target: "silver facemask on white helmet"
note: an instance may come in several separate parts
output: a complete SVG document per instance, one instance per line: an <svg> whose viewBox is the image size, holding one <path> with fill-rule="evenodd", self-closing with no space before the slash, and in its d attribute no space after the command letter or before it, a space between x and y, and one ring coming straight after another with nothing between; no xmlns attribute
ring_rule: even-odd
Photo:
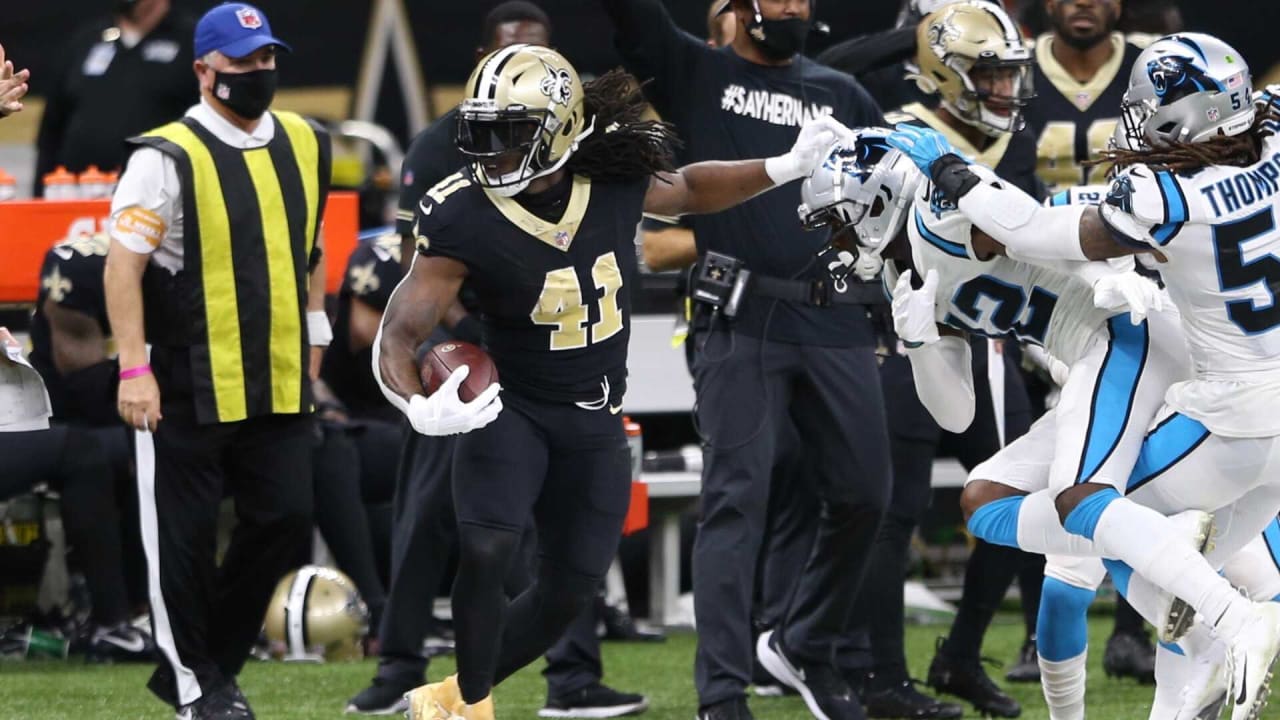
<svg viewBox="0 0 1280 720"><path fill-rule="evenodd" d="M1122 122L1129 149L1146 149L1175 142L1188 143L1202 142L1217 135L1234 136L1249 130L1255 117L1250 70L1242 56L1233 48L1215 37L1200 33L1180 33L1161 38L1146 48L1137 58L1131 71L1129 85L1122 102Z"/></svg>
<svg viewBox="0 0 1280 720"><path fill-rule="evenodd" d="M899 232L912 202L914 192L922 177L906 156L889 146L886 139L891 131L881 128L865 128L854 133L854 141L836 144L802 185L799 218L807 230L829 226L833 220L855 233L860 249L878 255Z"/></svg>

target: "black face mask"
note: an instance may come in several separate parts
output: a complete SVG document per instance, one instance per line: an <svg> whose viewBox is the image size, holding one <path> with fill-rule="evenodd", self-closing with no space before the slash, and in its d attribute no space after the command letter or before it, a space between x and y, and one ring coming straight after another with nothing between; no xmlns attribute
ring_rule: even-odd
<svg viewBox="0 0 1280 720"><path fill-rule="evenodd" d="M786 19L763 19L758 22L753 22L748 29L748 35L761 52L772 60L785 60L802 51L808 35L812 27L811 21L798 18Z"/></svg>
<svg viewBox="0 0 1280 720"><path fill-rule="evenodd" d="M277 86L277 72L273 69L262 69L244 73L230 73L216 72L213 87L213 95L235 114L248 120L253 120L262 116L270 106Z"/></svg>

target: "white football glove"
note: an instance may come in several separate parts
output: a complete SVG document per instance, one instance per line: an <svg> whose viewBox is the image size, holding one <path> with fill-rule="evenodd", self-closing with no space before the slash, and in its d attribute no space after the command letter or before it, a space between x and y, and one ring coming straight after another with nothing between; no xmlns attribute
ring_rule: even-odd
<svg viewBox="0 0 1280 720"><path fill-rule="evenodd" d="M1149 312L1159 312L1164 308L1163 294L1159 287L1152 281L1133 272L1127 272L1104 276L1093 283L1094 304L1099 308L1116 312L1128 311L1132 325L1141 325Z"/></svg>
<svg viewBox="0 0 1280 720"><path fill-rule="evenodd" d="M788 153L765 160L765 171L776 185L781 185L810 175L819 162L823 160L837 142L850 143L854 141L854 132L831 116L821 116L804 123L792 148Z"/></svg>
<svg viewBox="0 0 1280 720"><path fill-rule="evenodd" d="M429 396L415 395L410 399L406 415L415 431L427 436L445 436L465 433L484 427L495 420L503 408L502 400L498 397L501 389L499 384L493 383L470 402L463 402L458 393L459 387L469 374L469 366L461 365L441 384L440 388Z"/></svg>
<svg viewBox="0 0 1280 720"><path fill-rule="evenodd" d="M912 271L908 270L902 273L893 289L892 298L892 311L895 332L902 341L909 346L917 346L937 342L939 337L935 315L935 296L938 283L938 275L936 270L930 269L920 290L914 290L911 286Z"/></svg>

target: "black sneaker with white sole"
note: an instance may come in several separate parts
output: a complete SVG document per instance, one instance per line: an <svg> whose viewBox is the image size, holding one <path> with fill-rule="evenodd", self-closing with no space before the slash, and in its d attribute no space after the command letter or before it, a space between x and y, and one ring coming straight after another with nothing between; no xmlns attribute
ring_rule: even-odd
<svg viewBox="0 0 1280 720"><path fill-rule="evenodd" d="M178 709L174 720L257 720L240 690L232 682L215 691L205 694L195 702Z"/></svg>
<svg viewBox="0 0 1280 720"><path fill-rule="evenodd" d="M361 691L349 700L344 711L349 714L359 714L375 716L384 716L405 714L409 709L409 701L404 695L424 683L422 680L398 680L375 676L370 686Z"/></svg>
<svg viewBox="0 0 1280 720"><path fill-rule="evenodd" d="M148 633L125 622L112 626L98 626L91 631L85 650L85 658L88 663L129 662L149 663L155 661L155 647L151 637Z"/></svg>
<svg viewBox="0 0 1280 720"><path fill-rule="evenodd" d="M608 718L639 714L648 709L648 700L644 695L621 692L598 683L567 694L549 698L544 708L538 711L538 716L545 718Z"/></svg>
<svg viewBox="0 0 1280 720"><path fill-rule="evenodd" d="M832 665L800 663L788 656L777 631L772 630L761 634L757 641L757 656L766 670L783 683L799 692L809 710L817 720L865 720L866 716L860 701L841 674Z"/></svg>

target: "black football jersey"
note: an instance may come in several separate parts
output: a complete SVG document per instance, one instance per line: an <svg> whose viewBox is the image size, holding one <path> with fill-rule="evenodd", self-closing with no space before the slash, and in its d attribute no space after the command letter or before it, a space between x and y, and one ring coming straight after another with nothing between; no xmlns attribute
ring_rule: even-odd
<svg viewBox="0 0 1280 720"><path fill-rule="evenodd" d="M1037 97L1029 103L1025 114L1027 125L1037 137L1038 172L1042 181L1056 189L1102 183L1105 167L1085 167L1081 164L1105 148L1120 120L1122 99L1128 83L1129 71L1142 49L1115 32L1110 38L1115 50L1110 59L1087 83L1076 82L1052 55L1053 34L1044 34L1037 39L1035 50L1034 81Z"/></svg>
<svg viewBox="0 0 1280 720"><path fill-rule="evenodd" d="M353 353L350 344L350 322L352 301L364 302L379 312L384 311L394 289L402 277L400 236L393 232L361 239L349 258L338 300L334 326L334 340L325 352L321 368L321 377L354 418L397 419L398 412L387 403L373 376L371 347Z"/></svg>
<svg viewBox="0 0 1280 720"><path fill-rule="evenodd" d="M57 244L46 253L40 272L40 288L31 326L32 364L46 382L55 419L96 425L112 424L118 421L115 408L115 378L117 363L112 359L64 376L54 366L51 331L45 308L47 301L86 315L95 321L106 338L111 336L106 310L103 275L110 238L103 233L94 235L80 234Z"/></svg>
<svg viewBox="0 0 1280 720"><path fill-rule="evenodd" d="M617 405L624 391L631 310L631 287L637 274L636 237L649 180L623 184L594 183L583 177L575 177L560 222L549 222L532 214L514 199L498 197L475 184L465 171L448 177L426 193L417 211L415 231L419 253L448 257L464 263L482 317L484 345L496 365L504 389L543 400Z"/></svg>
<svg viewBox="0 0 1280 720"><path fill-rule="evenodd" d="M954 147L980 164L992 168L998 176L1038 199L1042 199L1045 194L1043 184L1036 178L1036 161L1034 136L1027 126L1015 133L1002 135L980 151L960 134L949 126L932 110L917 102L905 106L898 111L886 113L886 121L890 126L905 123L931 128L943 134Z"/></svg>

